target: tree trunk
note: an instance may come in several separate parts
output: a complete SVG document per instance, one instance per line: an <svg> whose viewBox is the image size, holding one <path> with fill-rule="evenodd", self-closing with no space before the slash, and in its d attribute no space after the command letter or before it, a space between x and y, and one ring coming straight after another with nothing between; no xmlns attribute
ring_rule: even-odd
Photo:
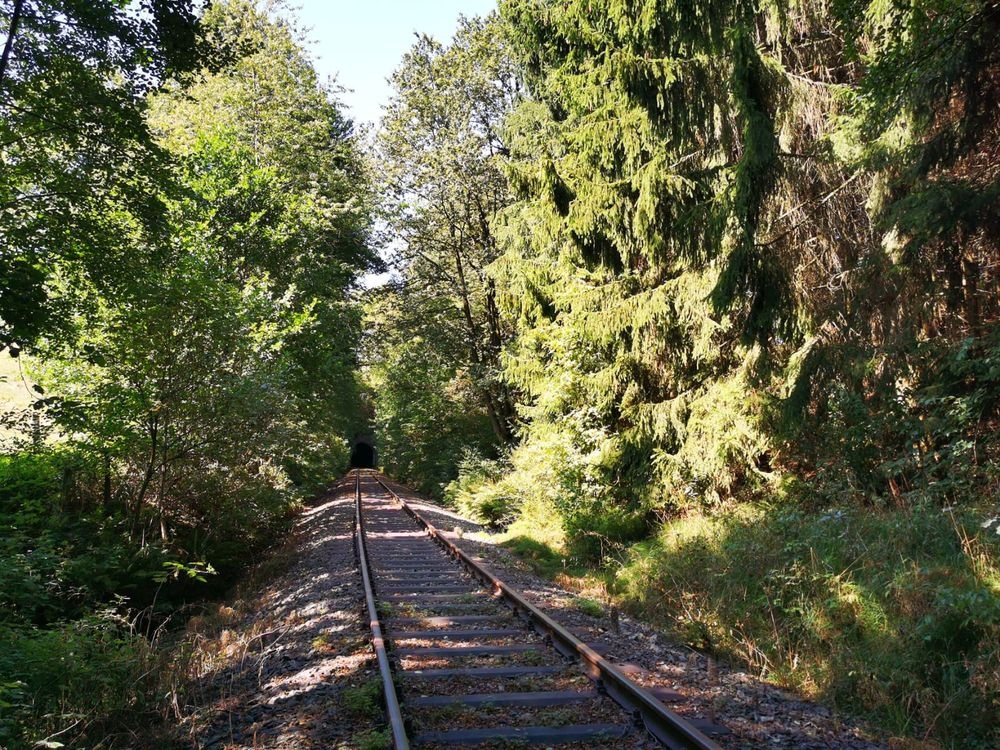
<svg viewBox="0 0 1000 750"><path fill-rule="evenodd" d="M163 437L161 441L161 456L159 464L160 468L160 479L156 501L156 505L159 518L160 536L161 540L165 543L169 541L169 535L165 515L165 496L169 467L168 452L170 444L169 428L169 424L163 424Z"/></svg>
<svg viewBox="0 0 1000 750"><path fill-rule="evenodd" d="M24 0L15 0L14 6L7 38L0 59L0 87L2 87L5 78L14 41L23 11Z"/></svg>
<svg viewBox="0 0 1000 750"><path fill-rule="evenodd" d="M978 262L971 252L963 254L962 263L962 268L964 292L965 317L972 336L978 336L981 332L981 315L979 295L979 289L980 267Z"/></svg>
<svg viewBox="0 0 1000 750"><path fill-rule="evenodd" d="M169 541L169 535L165 515L164 501L167 482L168 465L164 454L164 462L162 466L159 489L157 496L157 506L159 517L160 534L161 540L165 543Z"/></svg>
<svg viewBox="0 0 1000 750"><path fill-rule="evenodd" d="M500 363L500 354L504 345L503 336L500 324L500 314L496 302L496 290L493 278L487 278L485 289L486 318L490 344L489 356L490 364L499 369ZM502 432L501 439L509 445L513 440L513 428L515 412L508 389L499 384L496 395L498 418L502 424Z"/></svg>
<svg viewBox="0 0 1000 750"><path fill-rule="evenodd" d="M111 460L109 450L103 449L103 486L102 499L105 510L109 510L111 503Z"/></svg>
<svg viewBox="0 0 1000 750"><path fill-rule="evenodd" d="M158 452L158 418L155 416L149 420L150 451L144 476L135 500L134 507L135 518L138 518L146 493L154 475L155 471Z"/></svg>
<svg viewBox="0 0 1000 750"><path fill-rule="evenodd" d="M463 313L470 331L470 359L481 370L484 364L489 366L490 362L485 362L479 348L482 334L479 327L476 323L473 315L460 247L460 243L456 243L453 250L460 287ZM498 439L505 444L509 444L513 437L511 430L502 412L502 406L498 404L496 396L487 385L477 382L477 386L481 393L494 431Z"/></svg>
<svg viewBox="0 0 1000 750"><path fill-rule="evenodd" d="M479 327L476 323L472 311L469 292L461 252L460 243L456 243L453 249L457 275L459 282L463 313L470 331L471 348L473 360L478 364L481 360L478 348L480 336Z"/></svg>

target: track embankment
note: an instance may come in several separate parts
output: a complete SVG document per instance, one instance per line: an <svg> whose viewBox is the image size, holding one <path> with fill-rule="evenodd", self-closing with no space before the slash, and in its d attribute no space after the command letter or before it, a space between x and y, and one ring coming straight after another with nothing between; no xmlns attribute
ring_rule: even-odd
<svg viewBox="0 0 1000 750"><path fill-rule="evenodd" d="M374 605L408 738L413 747L508 747L528 743L557 748L649 748L661 746L645 729L651 718L621 709L605 677L538 627L525 607L512 606L467 565L460 566L397 501L398 497L435 528L445 546L455 543L473 561L486 566L529 604L557 622L585 646L652 695L685 724L705 731L707 746L754 749L875 750L880 747L859 725L669 641L663 635L628 617L583 611L578 595L535 576L473 523L381 477L368 474L360 486ZM263 563L255 586L211 616L192 619L185 640L190 684L176 708L189 747L219 750L317 748L374 750L392 746L392 733L385 711L380 674L373 647L356 537L356 477L350 476L301 515L293 538L271 563Z"/></svg>
<svg viewBox="0 0 1000 750"><path fill-rule="evenodd" d="M380 746L383 717L377 683L378 674L367 633L367 623L361 616L362 589L353 548L354 482L340 482L299 517L291 539L274 557L265 561L231 602L206 616L192 618L182 647L184 666L190 680L176 707L185 746L202 750L235 750L239 748L293 750L365 748L371 750Z"/></svg>

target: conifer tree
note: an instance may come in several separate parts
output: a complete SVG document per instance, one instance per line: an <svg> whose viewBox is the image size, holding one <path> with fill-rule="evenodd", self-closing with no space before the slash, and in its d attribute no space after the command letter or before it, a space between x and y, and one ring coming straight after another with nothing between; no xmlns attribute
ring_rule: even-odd
<svg viewBox="0 0 1000 750"><path fill-rule="evenodd" d="M916 378L917 344L945 324L949 311L961 308L981 332L983 306L996 300L996 276L989 272L996 172L971 168L990 150L979 141L995 131L994 57L987 47L997 10L988 3L847 4L832 11L823 3L772 4L725 1L690 6L659 0L594 0L560 3L507 0L501 7L530 96L508 120L508 177L518 199L501 217L505 253L494 265L503 309L519 318L519 331L506 371L525 396L526 436L564 430L580 448L587 485L601 489L590 507L646 507L728 495L769 478L777 456L847 468L837 451L803 439L831 408L842 409L852 398L875 399L888 416L905 396L898 383ZM861 442L850 474L876 492L893 491L881 466L907 439L901 433L877 447ZM866 362L906 350L902 361L865 376ZM958 253L946 250L960 236L977 238ZM949 179L948 170L965 167L966 180ZM950 304L931 303L943 291Z"/></svg>

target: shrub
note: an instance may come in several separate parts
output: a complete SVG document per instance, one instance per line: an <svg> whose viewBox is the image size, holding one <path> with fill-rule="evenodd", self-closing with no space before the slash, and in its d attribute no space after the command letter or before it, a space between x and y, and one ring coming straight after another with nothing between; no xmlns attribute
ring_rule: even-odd
<svg viewBox="0 0 1000 750"><path fill-rule="evenodd" d="M834 705L873 716L895 733L933 736L953 748L980 748L1000 739L994 720L1000 703L1000 537L979 527L983 519L970 511L954 516L931 506L881 512L845 507L810 513L790 504L766 508L744 505L728 507L716 514L696 514L666 524L655 539L633 548L612 584L625 604L665 622L694 645L736 657L774 680L813 693Z"/></svg>
<svg viewBox="0 0 1000 750"><path fill-rule="evenodd" d="M143 722L142 714L155 709L154 651L146 639L131 633L124 623L107 611L46 630L0 625L0 746L13 750L37 747L36 743L58 732L61 744L72 746L107 739L107 732Z"/></svg>

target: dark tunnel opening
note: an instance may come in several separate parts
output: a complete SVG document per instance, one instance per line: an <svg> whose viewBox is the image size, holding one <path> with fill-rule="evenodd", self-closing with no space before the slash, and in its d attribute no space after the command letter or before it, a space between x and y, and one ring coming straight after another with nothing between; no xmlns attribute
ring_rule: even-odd
<svg viewBox="0 0 1000 750"><path fill-rule="evenodd" d="M351 452L350 463L350 468L368 469L375 468L375 449L371 444L359 440L354 445Z"/></svg>

